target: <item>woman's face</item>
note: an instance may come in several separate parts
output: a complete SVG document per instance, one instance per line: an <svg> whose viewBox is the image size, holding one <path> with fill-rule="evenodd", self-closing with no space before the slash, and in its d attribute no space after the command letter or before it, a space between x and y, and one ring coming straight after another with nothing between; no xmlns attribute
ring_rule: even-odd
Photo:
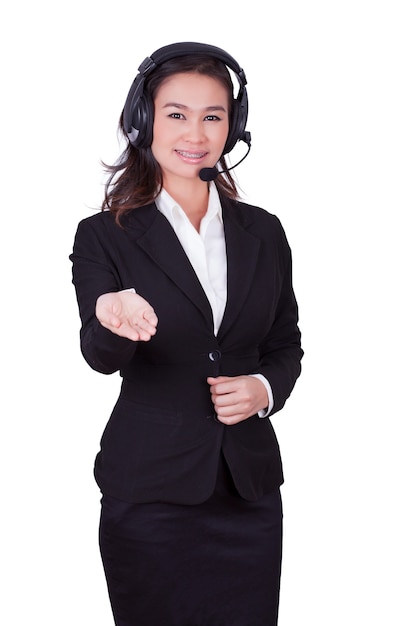
<svg viewBox="0 0 417 626"><path fill-rule="evenodd" d="M213 167L221 157L229 130L229 115L228 94L224 85L217 80L206 75L195 73L178 73L165 80L159 88L154 103L154 119L152 151L162 170L164 186L171 185L177 182L184 183L184 179L196 179L202 167Z"/></svg>

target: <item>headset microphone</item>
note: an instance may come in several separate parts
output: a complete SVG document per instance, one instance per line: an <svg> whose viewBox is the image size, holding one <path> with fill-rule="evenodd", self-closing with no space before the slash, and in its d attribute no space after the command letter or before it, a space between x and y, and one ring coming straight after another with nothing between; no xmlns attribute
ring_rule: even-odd
<svg viewBox="0 0 417 626"><path fill-rule="evenodd" d="M236 167L240 164L245 160L249 153L251 149L251 135L249 131L245 131L243 136L241 140L245 142L248 147L247 151L243 157L236 164L229 168L223 170L219 170L215 167L210 167L202 168L199 173L200 179L205 182L210 182L214 180L218 175L230 171Z"/></svg>

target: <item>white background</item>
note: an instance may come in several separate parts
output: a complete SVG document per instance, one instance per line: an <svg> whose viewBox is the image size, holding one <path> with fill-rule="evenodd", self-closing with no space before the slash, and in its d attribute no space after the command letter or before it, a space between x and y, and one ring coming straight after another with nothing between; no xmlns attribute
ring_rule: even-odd
<svg viewBox="0 0 417 626"><path fill-rule="evenodd" d="M247 199L280 216L294 252L294 275L305 353L303 374L284 410L273 418L282 449L286 479L284 488L285 534L280 626L416 626L416 376L416 227L416 21L412 1L333 0L192 2L75 1L66 4L44 0L9 3L1 18L1 192L2 396L0 452L1 472L1 587L0 622L6 626L37 624L44 626L111 626L112 622L97 544L99 493L91 473L99 439L118 389L119 377L95 374L82 360L78 343L79 322L68 257L78 221L96 210L103 197L101 159L113 161L119 153L115 126L140 61L160 46L177 41L194 40L221 46L234 56L247 72L253 147L249 158L235 171Z"/></svg>

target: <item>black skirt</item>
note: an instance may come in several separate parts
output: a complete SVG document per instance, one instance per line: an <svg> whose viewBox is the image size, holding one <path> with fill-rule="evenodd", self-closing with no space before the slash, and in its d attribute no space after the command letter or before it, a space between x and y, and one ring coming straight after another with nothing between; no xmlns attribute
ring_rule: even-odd
<svg viewBox="0 0 417 626"><path fill-rule="evenodd" d="M277 622L282 548L282 505L279 489L254 502L245 501L238 495L225 462L221 460L215 493L204 503L192 506L161 503L138 504L126 503L106 495L102 499L102 510L100 524L100 548L116 626L276 626Z"/></svg>

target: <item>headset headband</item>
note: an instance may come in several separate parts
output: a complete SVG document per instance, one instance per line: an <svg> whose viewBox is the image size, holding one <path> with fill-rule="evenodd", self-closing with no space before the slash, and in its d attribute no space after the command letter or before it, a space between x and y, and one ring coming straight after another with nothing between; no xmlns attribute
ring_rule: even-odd
<svg viewBox="0 0 417 626"><path fill-rule="evenodd" d="M250 140L250 135L245 129L248 113L248 104L246 88L247 83L245 73L234 58L220 48L207 44L192 42L183 42L168 45L157 50L149 57L145 58L138 68L138 73L133 82L129 91L123 111L123 127L132 145L138 148L144 148L150 146L152 142L153 126L153 105L145 89L147 77L159 66L171 59L186 56L193 56L202 55L212 57L219 60L232 70L236 76L239 86L238 96L233 101L229 133L223 153L226 154L232 150L238 140L244 140L247 144Z"/></svg>

